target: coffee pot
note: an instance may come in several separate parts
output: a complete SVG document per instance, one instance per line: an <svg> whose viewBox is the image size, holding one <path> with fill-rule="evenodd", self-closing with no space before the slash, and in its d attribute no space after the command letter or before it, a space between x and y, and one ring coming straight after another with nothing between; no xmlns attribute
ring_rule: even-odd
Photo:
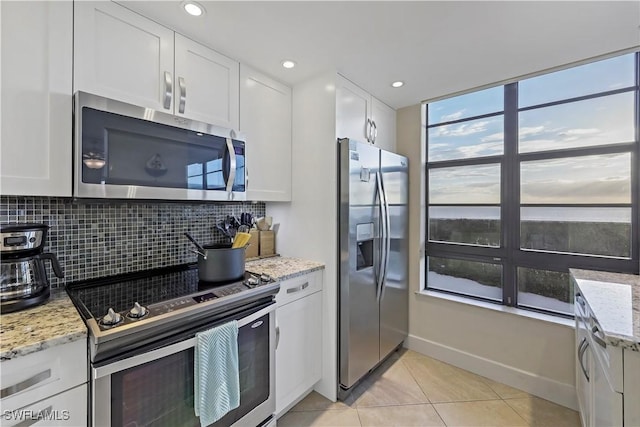
<svg viewBox="0 0 640 427"><path fill-rule="evenodd" d="M55 255L51 253L43 253L49 226L42 224L0 224L0 313L6 313L13 312L44 303L49 299L50 293L49 282L44 263L46 260L50 261L55 275L60 278L65 277Z"/></svg>

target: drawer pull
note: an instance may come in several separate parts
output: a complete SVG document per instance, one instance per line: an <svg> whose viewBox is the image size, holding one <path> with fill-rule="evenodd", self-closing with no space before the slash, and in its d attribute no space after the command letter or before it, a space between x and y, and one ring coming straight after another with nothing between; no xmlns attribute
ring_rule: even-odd
<svg viewBox="0 0 640 427"><path fill-rule="evenodd" d="M309 282L306 282L298 286L290 288L288 288L286 293L289 294L297 292L305 289L309 286Z"/></svg>
<svg viewBox="0 0 640 427"><path fill-rule="evenodd" d="M0 390L0 398L4 399L4 398L12 395L22 391L51 377L51 369L47 369L23 381L13 385L7 387Z"/></svg>
<svg viewBox="0 0 640 427"><path fill-rule="evenodd" d="M52 410L52 406L50 405L37 413L37 416L33 418L27 419L19 423L14 425L14 427L27 427L31 426L44 419L47 419L50 414L51 414Z"/></svg>
<svg viewBox="0 0 640 427"><path fill-rule="evenodd" d="M52 411L52 407L51 405L38 412L37 417L31 418L32 419L27 419L19 423L14 425L14 427L28 427L33 425L40 421L48 418Z"/></svg>

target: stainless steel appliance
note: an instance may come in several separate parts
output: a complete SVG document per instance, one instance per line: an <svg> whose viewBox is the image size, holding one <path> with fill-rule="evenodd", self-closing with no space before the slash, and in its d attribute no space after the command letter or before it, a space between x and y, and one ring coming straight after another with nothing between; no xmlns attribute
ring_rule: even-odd
<svg viewBox="0 0 640 427"><path fill-rule="evenodd" d="M55 255L51 253L42 253L45 245L48 228L46 224L0 224L0 231L0 312L5 313L17 311L46 302L50 295L49 282L44 263L45 260L50 260L55 275L60 278L64 277L62 270Z"/></svg>
<svg viewBox="0 0 640 427"><path fill-rule="evenodd" d="M338 397L344 399L363 377L378 365L395 349L401 345L408 332L408 164L406 158L370 145L347 139L339 139L339 260L339 382Z"/></svg>
<svg viewBox="0 0 640 427"><path fill-rule="evenodd" d="M165 113L78 91L74 97L74 197L132 199L221 200L246 200L246 189L247 175L245 163L245 141L235 131Z"/></svg>
<svg viewBox="0 0 640 427"><path fill-rule="evenodd" d="M194 358L195 334L232 320L238 320L238 347L240 390L240 405L216 422L212 426L267 426L275 422L275 386L274 379L276 336L274 297L280 286L269 277L246 273L243 279L230 283L209 283L199 281L197 269L193 264L67 285L67 290L89 328L89 353L91 365L91 410L93 426L160 425L200 426L193 407L194 391Z"/></svg>

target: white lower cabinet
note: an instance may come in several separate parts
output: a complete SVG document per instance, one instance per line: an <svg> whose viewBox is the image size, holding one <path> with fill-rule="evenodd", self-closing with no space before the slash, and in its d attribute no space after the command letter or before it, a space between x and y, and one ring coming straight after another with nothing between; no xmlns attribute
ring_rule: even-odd
<svg viewBox="0 0 640 427"><path fill-rule="evenodd" d="M276 413L278 417L282 415L310 391L321 378L322 326L322 284L323 278L321 270L306 275L283 281L276 299L278 306L276 312L276 323L278 330L278 343L276 351Z"/></svg>
<svg viewBox="0 0 640 427"><path fill-rule="evenodd" d="M44 349L37 352L5 361L0 364L1 403L2 409L0 425L32 425L31 421L39 421L33 425L53 426L78 426L87 424L88 393L87 388L88 374L87 345L85 339Z"/></svg>
<svg viewBox="0 0 640 427"><path fill-rule="evenodd" d="M601 334L599 324L584 302L582 297L579 293L576 297L575 311L576 321L576 347L577 351L576 388L581 419L583 427L635 427L640 426L640 353L607 344Z"/></svg>
<svg viewBox="0 0 640 427"><path fill-rule="evenodd" d="M87 397L88 389L86 383L76 387L22 408L13 410L3 410L2 421L2 426L45 426L49 427L66 426L82 426L87 424Z"/></svg>

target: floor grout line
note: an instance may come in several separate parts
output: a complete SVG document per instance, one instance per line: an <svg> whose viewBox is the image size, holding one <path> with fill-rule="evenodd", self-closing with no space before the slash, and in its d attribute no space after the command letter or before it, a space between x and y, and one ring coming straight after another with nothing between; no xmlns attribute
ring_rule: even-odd
<svg viewBox="0 0 640 427"><path fill-rule="evenodd" d="M398 356L391 364L385 368L384 373L400 362L400 367L408 372L409 376L401 375L397 378L392 379L388 377L386 379L404 388L408 388L417 385L419 389L426 401L424 402L398 403L391 403L375 404L368 406L359 406L356 402L370 390L376 383L382 379L382 374L375 377L370 377L371 381L367 382L365 387L358 397L352 401L351 406L343 402L344 407L320 409L297 410L297 411L290 410L289 413L300 413L308 412L319 413L331 411L333 412L344 411L350 409L355 409L361 427L363 424L363 419L360 412L361 408L363 411L381 409L383 412L377 412L377 417L381 416L385 416L384 408L408 408L423 405L430 405L438 419L444 426L448 426L442 414L438 410L437 405L442 405L440 410L444 410L445 405L451 405L465 403L496 402L502 402L502 405L495 404L489 408L497 407L507 409L516 414L518 419L522 421L523 425L530 426L535 425L536 421L535 416L530 422L514 407L509 404L510 400L512 404L516 400L536 398L536 396L529 394L514 387L508 386L525 394L524 396L519 396L503 397L497 393L496 389L490 385L490 381L499 385L503 384L481 376L457 367L450 365L454 369L463 371L479 377L479 381L487 387L497 397L493 398L470 399L435 402L431 400L423 387L409 367L407 360L418 360L423 356L414 357L406 357ZM370 396L372 402L389 400L386 391L379 395L376 393ZM455 412L459 411L456 407L449 410ZM313 419L310 425L315 425ZM448 365L446 362L437 361ZM494 420L490 416L488 420ZM428 381L424 385L429 385ZM463 412L467 409L461 409ZM467 412L467 417L470 415ZM437 379L440 377L433 377ZM417 409L415 411L421 411ZM430 378L426 377L427 380Z"/></svg>

